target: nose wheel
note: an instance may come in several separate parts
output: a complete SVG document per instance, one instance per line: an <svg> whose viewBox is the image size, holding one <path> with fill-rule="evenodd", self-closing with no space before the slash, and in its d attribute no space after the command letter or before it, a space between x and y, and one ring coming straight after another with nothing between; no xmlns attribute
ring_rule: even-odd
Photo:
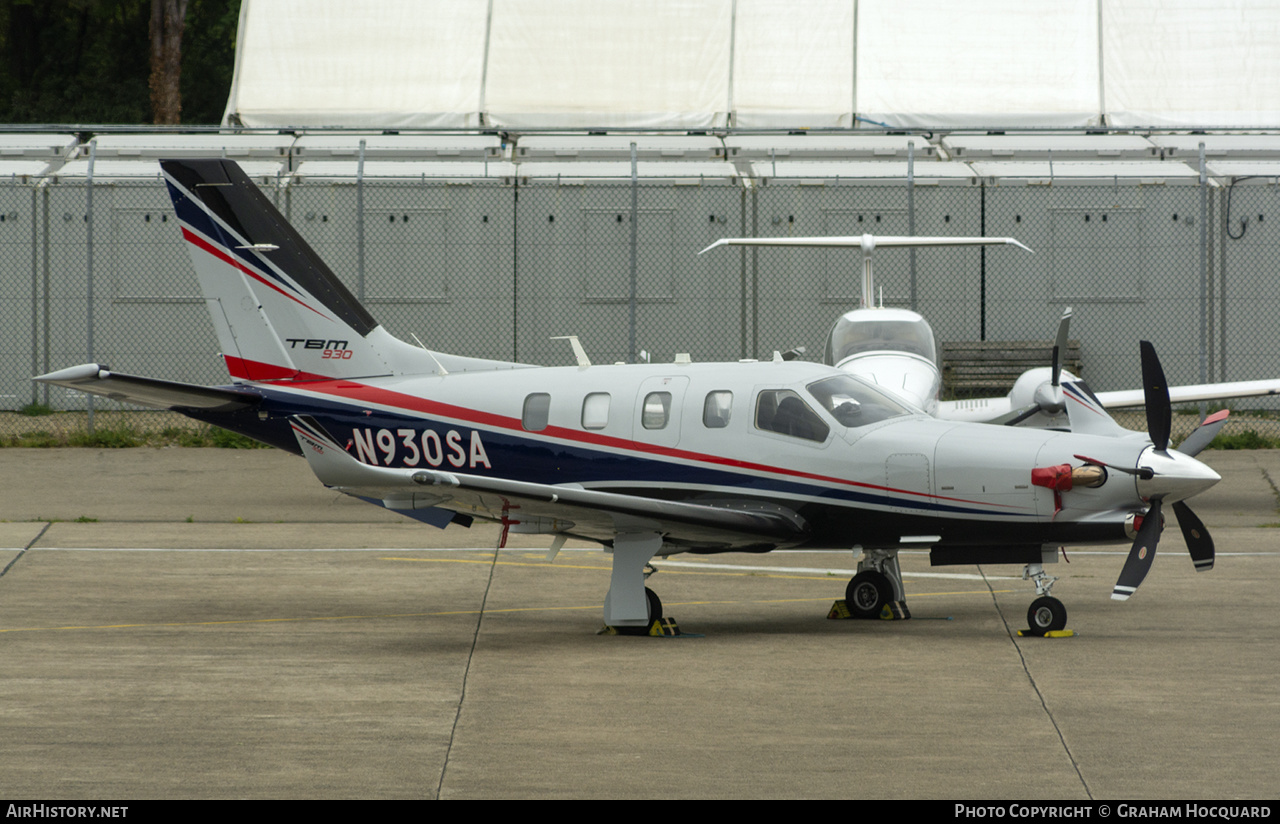
<svg viewBox="0 0 1280 824"><path fill-rule="evenodd" d="M1067 611L1062 602L1056 598L1049 596L1044 596L1033 601L1028 610L1027 616L1030 629L1033 633L1042 635L1046 633L1059 631L1065 628L1067 620Z"/></svg>

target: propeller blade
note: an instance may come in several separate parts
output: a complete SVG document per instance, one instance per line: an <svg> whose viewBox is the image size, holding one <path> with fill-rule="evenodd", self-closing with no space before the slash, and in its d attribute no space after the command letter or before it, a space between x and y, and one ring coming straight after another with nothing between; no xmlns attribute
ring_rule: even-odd
<svg viewBox="0 0 1280 824"><path fill-rule="evenodd" d="M1228 410L1224 409L1207 417L1195 431L1190 435L1177 447L1177 451L1189 456L1194 457L1207 446L1224 426L1229 414Z"/></svg>
<svg viewBox="0 0 1280 824"><path fill-rule="evenodd" d="M1153 498L1149 509L1144 518L1122 571L1113 590L1112 599L1124 601L1131 597L1146 576L1153 561L1162 528L1161 503L1160 498Z"/></svg>
<svg viewBox="0 0 1280 824"><path fill-rule="evenodd" d="M1069 328L1073 310L1068 306L1062 315L1053 351L1052 368L1052 378L1051 383L1053 387L1060 387L1061 363L1067 349Z"/></svg>
<svg viewBox="0 0 1280 824"><path fill-rule="evenodd" d="M1192 559L1197 572L1206 571L1213 568L1215 557L1215 549L1213 541L1203 523L1183 501L1176 501L1172 505Z"/></svg>
<svg viewBox="0 0 1280 824"><path fill-rule="evenodd" d="M1148 429L1148 433L1157 451L1163 452L1167 449L1171 427L1171 406L1166 379L1153 345L1148 341L1140 341L1141 362Z"/></svg>
<svg viewBox="0 0 1280 824"><path fill-rule="evenodd" d="M1040 411L1040 405L1037 403L1033 403L992 419L989 423L997 425L1015 426Z"/></svg>

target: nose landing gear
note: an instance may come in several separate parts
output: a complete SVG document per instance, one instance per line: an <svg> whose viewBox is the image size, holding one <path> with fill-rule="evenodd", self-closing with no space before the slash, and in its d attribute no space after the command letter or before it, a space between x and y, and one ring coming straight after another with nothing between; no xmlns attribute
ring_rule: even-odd
<svg viewBox="0 0 1280 824"><path fill-rule="evenodd" d="M1043 637L1052 634L1063 634L1067 620L1067 610L1060 600L1050 595L1051 588L1058 579L1045 573L1042 564L1028 564L1024 570L1023 579L1035 581L1038 596L1029 607L1027 615L1029 629L1019 631L1019 635Z"/></svg>

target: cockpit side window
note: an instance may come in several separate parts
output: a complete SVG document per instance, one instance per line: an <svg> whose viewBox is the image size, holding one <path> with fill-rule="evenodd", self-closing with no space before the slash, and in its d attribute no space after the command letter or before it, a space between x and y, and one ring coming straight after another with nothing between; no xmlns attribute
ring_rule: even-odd
<svg viewBox="0 0 1280 824"><path fill-rule="evenodd" d="M757 397L755 420L755 425L758 429L818 442L826 441L829 433L829 426L793 390L762 390Z"/></svg>

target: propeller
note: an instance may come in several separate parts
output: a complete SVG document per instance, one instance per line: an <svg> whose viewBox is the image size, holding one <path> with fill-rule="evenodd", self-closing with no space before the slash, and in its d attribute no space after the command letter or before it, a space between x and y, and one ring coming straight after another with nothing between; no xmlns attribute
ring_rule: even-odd
<svg viewBox="0 0 1280 824"><path fill-rule="evenodd" d="M1051 417L1062 414L1066 407L1061 387L1062 361L1067 348L1072 309L1068 306L1061 317L1051 359L1051 379L1049 383L1037 386L1034 392L1032 403L1010 412L992 421L992 423L1015 426L1039 412Z"/></svg>
<svg viewBox="0 0 1280 824"><path fill-rule="evenodd" d="M1178 470L1180 466L1192 466L1179 461L1177 456L1192 457L1208 444L1224 424L1227 416L1225 411L1211 416L1182 444L1185 449L1173 450L1177 454L1171 456L1168 448L1172 416L1166 378L1153 346L1149 341L1140 341L1140 348L1148 432L1152 445L1151 462L1155 467L1144 466L1132 469L1103 464L1109 468L1130 474L1159 488L1171 489L1186 497L1202 489L1205 482L1212 483L1206 476ZM1143 520L1112 594L1113 600L1126 600L1132 596L1145 577L1153 561L1163 526L1162 505L1165 496L1174 492L1162 491L1149 496L1150 506ZM1215 551L1213 541L1203 523L1182 499L1171 504L1197 572L1213 568ZM1101 463L1079 456L1075 457L1091 463ZM1163 475L1167 476L1162 483L1155 481Z"/></svg>

